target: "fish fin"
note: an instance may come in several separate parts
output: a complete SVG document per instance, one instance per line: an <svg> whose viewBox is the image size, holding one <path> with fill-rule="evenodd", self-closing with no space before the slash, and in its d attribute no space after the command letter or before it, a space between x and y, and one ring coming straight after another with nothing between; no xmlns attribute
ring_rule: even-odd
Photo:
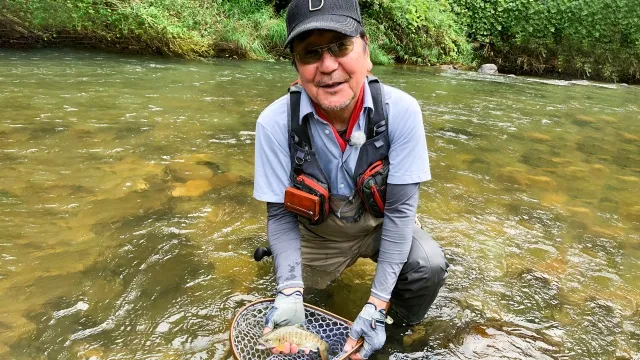
<svg viewBox="0 0 640 360"><path fill-rule="evenodd" d="M268 347L263 344L260 344L256 346L256 349L261 350L265 350L269 349Z"/></svg>
<svg viewBox="0 0 640 360"><path fill-rule="evenodd" d="M275 347L274 347L277 351L282 352L284 352L285 346L284 348L284 344L280 344L282 345L279 345Z"/></svg>

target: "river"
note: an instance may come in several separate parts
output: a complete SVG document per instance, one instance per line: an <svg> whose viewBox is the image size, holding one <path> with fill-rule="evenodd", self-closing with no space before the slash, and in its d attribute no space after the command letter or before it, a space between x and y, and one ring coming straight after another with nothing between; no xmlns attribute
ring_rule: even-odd
<svg viewBox="0 0 640 360"><path fill-rule="evenodd" d="M265 244L265 206L251 198L255 121L261 110L284 93L296 74L289 63L224 60L201 61L132 56L62 49L28 51L0 50L0 359L231 359L228 337L230 319L245 303L274 294L273 262L253 262L252 250ZM640 359L640 88L619 85L528 79L399 66L373 68L376 76L416 97L423 109L433 180L422 184L418 219L445 249L451 266L449 278L424 322L411 328L389 328L387 346L371 359ZM309 290L306 301L353 320L367 298L375 264L362 259L325 290Z"/></svg>

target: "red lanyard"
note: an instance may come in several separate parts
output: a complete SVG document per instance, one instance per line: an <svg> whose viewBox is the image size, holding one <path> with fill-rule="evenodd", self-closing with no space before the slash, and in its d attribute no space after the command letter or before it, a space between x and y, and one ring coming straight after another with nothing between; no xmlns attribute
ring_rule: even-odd
<svg viewBox="0 0 640 360"><path fill-rule="evenodd" d="M350 118L345 138L349 139L355 126L357 123L363 108L364 94L364 84L361 88L356 104ZM329 122L324 114L318 106L314 102L313 105L319 117L328 123L331 127L333 131L334 136L340 147L342 152L346 151L347 144L340 136L338 132L334 126Z"/></svg>

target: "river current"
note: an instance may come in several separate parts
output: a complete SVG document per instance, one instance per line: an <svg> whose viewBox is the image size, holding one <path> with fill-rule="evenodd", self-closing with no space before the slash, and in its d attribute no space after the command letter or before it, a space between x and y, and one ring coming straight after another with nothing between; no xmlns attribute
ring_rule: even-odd
<svg viewBox="0 0 640 360"><path fill-rule="evenodd" d="M284 93L296 74L289 63L223 60L197 61L55 49L23 52L0 49L0 345L1 359L231 359L228 337L230 321L236 311L249 302L274 295L273 263L269 260L257 263L252 260L253 249L265 245L265 206L252 198L255 121L261 110ZM444 248L451 266L449 278L423 323L409 328L389 328L387 345L373 359L640 359L640 89L621 85L532 79L398 66L373 68L381 80L414 96L422 106L433 179L421 185L419 221ZM353 320L367 298L376 264L362 259L325 290L309 290L306 301Z"/></svg>

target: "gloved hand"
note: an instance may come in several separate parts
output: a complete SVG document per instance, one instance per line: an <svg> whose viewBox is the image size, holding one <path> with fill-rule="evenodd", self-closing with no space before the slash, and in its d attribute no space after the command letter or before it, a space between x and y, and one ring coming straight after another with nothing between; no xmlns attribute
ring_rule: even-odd
<svg viewBox="0 0 640 360"><path fill-rule="evenodd" d="M304 324L305 320L305 314L303 300L303 295L301 291L295 291L289 295L279 292L275 299L274 304L268 311L265 317L265 327L271 329L282 326L300 324Z"/></svg>
<svg viewBox="0 0 640 360"><path fill-rule="evenodd" d="M366 359L374 352L382 348L386 340L385 323L386 316L384 310L376 310L376 306L371 303L366 303L351 327L349 337L356 341L361 337L364 337L364 343L362 348L359 352L359 354L362 359ZM352 348L345 344L345 350L347 351ZM355 341L348 341L347 344L351 344Z"/></svg>

